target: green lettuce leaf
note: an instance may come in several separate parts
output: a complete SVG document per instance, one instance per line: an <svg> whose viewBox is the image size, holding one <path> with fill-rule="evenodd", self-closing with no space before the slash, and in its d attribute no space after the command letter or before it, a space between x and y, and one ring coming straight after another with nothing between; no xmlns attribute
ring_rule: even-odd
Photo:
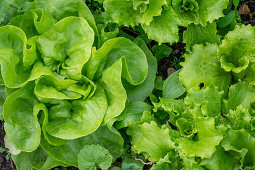
<svg viewBox="0 0 255 170"><path fill-rule="evenodd" d="M96 45L100 44L99 34L96 25L95 20L91 12L84 2L81 0L66 1L64 0L35 0L35 7L38 8L42 8L48 13L55 19L58 21L65 18L66 17L70 16L81 17L85 19L93 30L94 30L95 39L95 43Z"/></svg>
<svg viewBox="0 0 255 170"><path fill-rule="evenodd" d="M115 127L118 129L125 128L123 127L128 127L134 124L135 123L139 123L145 119L145 117L150 116L152 114L144 111L150 111L152 107L148 104L140 101L140 102L127 103L125 109L117 118L118 121L115 123Z"/></svg>
<svg viewBox="0 0 255 170"><path fill-rule="evenodd" d="M206 27L199 24L198 25L192 24L188 25L187 30L186 29L183 33L183 42L185 43L188 50L190 49L190 47L196 44L204 44L204 46L207 42L212 43L220 43L220 37L217 33L216 23L215 22L213 23L207 23Z"/></svg>
<svg viewBox="0 0 255 170"><path fill-rule="evenodd" d="M226 115L227 119L231 122L229 124L231 125L232 129L236 130L243 129L248 129L246 130L250 131L252 127L251 128L251 123L252 117L249 113L249 110L245 108L241 105L240 105L235 109L237 110L229 110L228 114Z"/></svg>
<svg viewBox="0 0 255 170"><path fill-rule="evenodd" d="M209 0L205 1L199 0L172 0L172 5L174 10L178 15L185 25L187 25L191 23L200 24L205 26L207 21L208 22L212 23L214 20L224 16L223 11L228 5L229 1L227 0Z"/></svg>
<svg viewBox="0 0 255 170"><path fill-rule="evenodd" d="M115 159L123 154L123 149L124 141L119 132L115 129L114 128L110 129L106 126L100 126L95 132L87 136L83 137L73 140L67 140L65 144L60 146L55 146L51 145L43 138L42 137L41 143L41 147L54 159L64 163L70 165L78 167L78 163L77 159L79 153L85 145L98 144L107 149L108 149L111 155Z"/></svg>
<svg viewBox="0 0 255 170"><path fill-rule="evenodd" d="M255 90L254 86L251 85L246 82L240 82L236 84L231 86L230 86L229 90L228 97L225 101L224 99L224 105L227 112L231 109L232 110L236 110L236 108L240 105L248 110L255 101L254 96Z"/></svg>
<svg viewBox="0 0 255 170"><path fill-rule="evenodd" d="M213 117L219 115L221 112L221 103L223 96L224 92L217 89L217 87L211 85L201 89L197 88L192 88L188 90L188 93L184 101L186 105L193 105L201 107L202 113L206 116Z"/></svg>
<svg viewBox="0 0 255 170"><path fill-rule="evenodd" d="M9 139L14 145L18 150L30 152L35 150L39 146L40 142L41 134L41 129L37 117L38 112L33 114L33 107L38 101L33 93L33 89L34 85L33 83L29 83L28 85L24 87L9 95L4 104L4 110L5 130L7 135ZM13 107L15 103L15 107Z"/></svg>
<svg viewBox="0 0 255 170"><path fill-rule="evenodd" d="M147 77L141 84L137 85L129 85L131 84L123 81L123 84L126 90L128 97L128 99L132 102L140 101L144 101L152 92L152 91L154 88L154 83L156 78L157 66L157 62L155 58L150 51L142 38L136 38L133 42L142 49L144 53L146 56L148 64L148 73Z"/></svg>
<svg viewBox="0 0 255 170"><path fill-rule="evenodd" d="M36 44L37 38L35 37L31 39L27 40L26 36L22 30L16 27L7 25L9 26L4 26L0 28L0 58L1 72L4 83L6 87L12 88L16 88L24 86L27 82L36 79L42 75L47 74L51 74L49 68L43 66L41 62L35 60L38 60L36 52Z"/></svg>
<svg viewBox="0 0 255 170"><path fill-rule="evenodd" d="M143 163L139 161L134 159L135 158L130 158L130 155L124 155L122 159L123 159L121 167L121 169L125 170L123 169L136 170L143 170L144 165Z"/></svg>
<svg viewBox="0 0 255 170"><path fill-rule="evenodd" d="M81 77L81 71L84 64L88 61L91 54L91 48L93 44L94 38L94 33L93 31L85 19L81 18L73 17L66 17L56 24L45 33L38 37L38 48L41 53L44 63L44 64L52 69L52 71L55 71L64 76L78 81Z"/></svg>
<svg viewBox="0 0 255 170"><path fill-rule="evenodd" d="M195 156L203 158L211 158L211 157L216 150L216 146L219 145L220 141L224 138L220 131L216 130L214 125L215 123L213 118L196 118L195 121L197 129L197 135L195 136L191 139L187 138L183 138L179 140L178 145L179 143L179 149L188 157L193 157Z"/></svg>
<svg viewBox="0 0 255 170"><path fill-rule="evenodd" d="M111 165L112 161L112 158L108 150L103 147L99 145L85 145L78 155L78 166L80 170L95 169L100 168L104 170L108 169Z"/></svg>
<svg viewBox="0 0 255 170"><path fill-rule="evenodd" d="M163 10L160 16L155 16L151 23L149 25L143 24L142 23L142 27L147 34L149 39L155 40L156 41L160 44L165 43L171 43L171 44L178 41L179 39L178 30L179 32L178 26L181 26L181 22L177 14L174 13L172 8L171 7L167 10Z"/></svg>
<svg viewBox="0 0 255 170"><path fill-rule="evenodd" d="M225 151L222 147L219 146L218 145L217 150L210 159L202 159L199 165L207 169L214 170L221 170L230 169L234 169L235 165L239 164L238 163L238 159L234 158L232 154L230 153Z"/></svg>
<svg viewBox="0 0 255 170"><path fill-rule="evenodd" d="M158 163L153 165L151 168L151 170L160 170L165 169L172 170L181 169L182 165L182 163L180 157L176 152L172 151L168 153L167 154L164 158L160 158L160 159Z"/></svg>
<svg viewBox="0 0 255 170"><path fill-rule="evenodd" d="M179 72L181 71L177 71L171 75L164 81L163 86L163 98L167 98L174 99L179 97L185 93L186 91L185 87L182 86L179 82Z"/></svg>
<svg viewBox="0 0 255 170"><path fill-rule="evenodd" d="M217 46L212 44L208 44L207 46L197 45L193 46L190 53L185 54L185 62L181 63L183 67L179 74L180 83L184 85L187 89L194 87L204 86L205 87L210 85L211 84L217 86L220 90L224 90L230 85L231 79L231 74L226 72L222 69L220 65L219 58L217 55Z"/></svg>
<svg viewBox="0 0 255 170"><path fill-rule="evenodd" d="M5 101L6 97L5 92L5 88L2 84L0 87L0 120L3 120L3 105Z"/></svg>
<svg viewBox="0 0 255 170"><path fill-rule="evenodd" d="M131 140L132 146L133 144L132 149L137 153L144 153L149 156L148 160L155 161L159 161L159 159L164 157L168 152L174 149L174 143L171 139L169 135L169 130L167 127L163 127L159 128L156 123L157 122L151 121L151 123L144 123L141 125L135 125L128 128L127 133L129 135L132 137L132 142Z"/></svg>
<svg viewBox="0 0 255 170"><path fill-rule="evenodd" d="M244 155L241 161L243 167L249 166L253 166L254 168L255 160L255 148L254 150L255 142L255 138L246 131L244 129L238 130L234 130L230 129L224 137L221 143L221 145L225 150L226 151L234 151L238 153L240 153L244 151L245 149Z"/></svg>
<svg viewBox="0 0 255 170"><path fill-rule="evenodd" d="M20 170L28 170L35 169L42 170L49 169L53 168L57 166L68 166L56 160L55 160L48 155L41 147L38 147L35 151L31 152L21 152L20 154L16 155L12 155L12 158L14 162L17 169Z"/></svg>
<svg viewBox="0 0 255 170"><path fill-rule="evenodd" d="M152 21L154 16L159 16L161 13L163 4L164 5L166 5L166 0L132 0L128 1L122 0L105 0L104 3L104 7L106 11L112 18L114 22L120 24L118 25L130 26L134 26L140 24L138 23L142 23L144 24L149 25L151 21Z"/></svg>
<svg viewBox="0 0 255 170"><path fill-rule="evenodd" d="M245 74L249 65L249 63L254 63L255 61L254 55L255 51L254 42L255 44L255 29L250 26L236 26L235 30L232 31L228 33L222 43L219 47L219 54L222 68L226 71L228 72L232 71L236 77L238 80L238 78L242 78ZM250 81L249 77L248 78Z"/></svg>

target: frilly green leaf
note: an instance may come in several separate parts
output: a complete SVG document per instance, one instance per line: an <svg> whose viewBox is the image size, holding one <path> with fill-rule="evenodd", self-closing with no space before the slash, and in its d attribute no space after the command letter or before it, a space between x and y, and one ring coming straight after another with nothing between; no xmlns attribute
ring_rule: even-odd
<svg viewBox="0 0 255 170"><path fill-rule="evenodd" d="M151 123L144 123L141 125L135 125L128 128L127 133L132 137L132 141L131 142L133 146L133 150L138 153L144 153L149 155L149 160L154 161L159 161L159 159L164 157L168 152L174 149L174 143L171 139L169 135L169 130L167 127L163 127L159 128L156 123L157 122L151 121Z"/></svg>
<svg viewBox="0 0 255 170"><path fill-rule="evenodd" d="M205 87L210 85L211 84L217 86L219 90L224 90L230 85L231 81L231 74L226 72L222 69L219 61L219 57L217 55L217 49L218 49L217 45L212 44L208 44L207 46L200 45L196 45L192 48L190 53L185 54L185 62L181 63L183 67L179 74L179 78L181 83L182 84L188 89L195 87L203 86Z"/></svg>
<svg viewBox="0 0 255 170"><path fill-rule="evenodd" d="M216 146L219 145L220 141L222 140L223 136L220 132L221 131L216 130L214 124L215 126L214 119L212 118L196 118L195 121L197 129L197 136L195 136L191 139L185 138L180 139L178 143L179 145L179 149L188 157L193 157L195 156L203 158L211 158L212 154L216 151Z"/></svg>

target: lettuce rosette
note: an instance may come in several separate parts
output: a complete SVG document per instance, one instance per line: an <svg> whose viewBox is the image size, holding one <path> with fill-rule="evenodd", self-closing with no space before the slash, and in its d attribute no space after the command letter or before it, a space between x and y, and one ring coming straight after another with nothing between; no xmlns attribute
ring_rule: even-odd
<svg viewBox="0 0 255 170"><path fill-rule="evenodd" d="M129 26L134 26L140 24L147 34L149 38L158 42L159 44L164 43L173 43L179 41L178 30L179 32L178 26L186 26L192 23L196 24L200 24L204 26L209 22L210 23L219 18L224 16L223 10L226 9L229 2L228 0L210 0L212 1L200 0L138 0L104 0L104 6L105 10L110 16L114 22L120 25Z"/></svg>
<svg viewBox="0 0 255 170"><path fill-rule="evenodd" d="M80 0L70 1L55 1L36 0L23 15L19 15L13 18L8 25L0 27L0 49L1 83L5 88L6 99L3 108L4 127L9 141L14 147L22 152L13 157L18 169L27 169L22 162L23 157L27 159L38 159L30 166L36 166L39 170L41 166L66 165L78 166L77 159L79 152L86 144L100 144L110 150L111 157L116 158L122 154L123 140L119 133L110 125L114 118L121 114L125 107L127 101L143 101L153 89L156 70L156 60L148 50L144 42L140 38L133 42L125 38L114 38L106 41L99 49L100 39L94 19L84 2ZM61 150L64 150L71 147L67 154L63 155ZM42 160L49 161L51 165L43 165Z"/></svg>
<svg viewBox="0 0 255 170"><path fill-rule="evenodd" d="M127 134L131 137L132 151L138 154L142 154L147 160L155 162L151 169L208 169L212 170L233 169L254 169L255 165L255 124L254 113L255 93L253 68L254 48L255 43L254 26L236 26L235 30L229 32L219 45L210 43L191 45L191 50L184 55L185 61L180 64L184 67L170 76L164 81L161 94L158 101L155 96L150 95L150 100L154 107L151 111L145 110L138 121L135 116L130 118L132 107L127 109L127 113L117 124L116 128L120 128L127 127ZM127 120L135 122L132 125L128 124Z"/></svg>

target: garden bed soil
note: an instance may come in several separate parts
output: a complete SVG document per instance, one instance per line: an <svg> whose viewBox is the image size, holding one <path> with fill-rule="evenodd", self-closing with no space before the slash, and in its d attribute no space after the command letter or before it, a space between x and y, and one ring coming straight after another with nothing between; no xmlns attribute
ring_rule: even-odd
<svg viewBox="0 0 255 170"><path fill-rule="evenodd" d="M238 7L238 10L242 20L242 23L246 25L251 24L253 26L255 26L255 0L244 0L242 1L241 1Z"/></svg>

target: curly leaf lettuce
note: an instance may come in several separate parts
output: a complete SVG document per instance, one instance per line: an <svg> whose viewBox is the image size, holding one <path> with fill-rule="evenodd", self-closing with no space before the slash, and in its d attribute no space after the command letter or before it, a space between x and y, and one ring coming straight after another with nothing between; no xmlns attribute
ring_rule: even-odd
<svg viewBox="0 0 255 170"><path fill-rule="evenodd" d="M252 71L250 70L249 65L254 65L255 58L254 57L255 49L254 45L255 41L255 30L253 27L249 26L236 26L235 30L232 31L228 33L219 48L219 54L221 63L221 67L226 71L229 72L233 72L234 75L236 79L243 78L246 74L247 71L247 75L245 79L252 83L253 83Z"/></svg>
<svg viewBox="0 0 255 170"><path fill-rule="evenodd" d="M212 23L214 20L224 16L223 11L223 9L227 8L229 0L213 0L209 1L203 0L172 0L172 5L174 10L178 15L181 20L183 20L184 24L187 25L191 23L200 24L205 26L207 21L208 22Z"/></svg>
<svg viewBox="0 0 255 170"><path fill-rule="evenodd" d="M165 127L159 128L156 123L156 122L152 121L149 123L144 123L141 125L135 125L128 128L127 133L132 137L132 141L131 142L133 146L133 150L138 153L143 153L148 156L149 156L149 160L154 161L159 161L159 159L164 157L168 152L174 149L174 143L171 139L169 135L169 129Z"/></svg>
<svg viewBox="0 0 255 170"><path fill-rule="evenodd" d="M104 6L105 10L116 24L127 26L133 26L141 24L141 25L147 34L149 39L156 40L159 44L164 43L173 43L179 41L178 30L178 26L186 26L192 23L196 24L200 24L203 26L205 26L207 22L211 23L215 20L223 16L224 16L223 11L228 5L229 1L227 0L206 1L202 0L173 0L171 1L159 0L104 0Z"/></svg>
<svg viewBox="0 0 255 170"><path fill-rule="evenodd" d="M179 78L181 83L182 84L188 89L192 88L193 87L198 87L201 85L205 87L210 85L211 83L219 88L219 90L224 90L230 85L231 81L231 74L224 71L221 67L217 53L217 45L212 44L208 44L207 46L200 45L196 45L192 48L190 53L185 54L185 62L181 63L183 67L179 74Z"/></svg>
<svg viewBox="0 0 255 170"><path fill-rule="evenodd" d="M184 152L187 157L193 157L195 156L203 158L211 158L212 154L216 151L215 147L219 144L223 137L221 133L217 130L215 129L214 124L214 119L212 118L196 118L195 121L197 128L197 136L193 137L193 139L189 139L185 138L181 139L180 138L179 145L180 150Z"/></svg>

